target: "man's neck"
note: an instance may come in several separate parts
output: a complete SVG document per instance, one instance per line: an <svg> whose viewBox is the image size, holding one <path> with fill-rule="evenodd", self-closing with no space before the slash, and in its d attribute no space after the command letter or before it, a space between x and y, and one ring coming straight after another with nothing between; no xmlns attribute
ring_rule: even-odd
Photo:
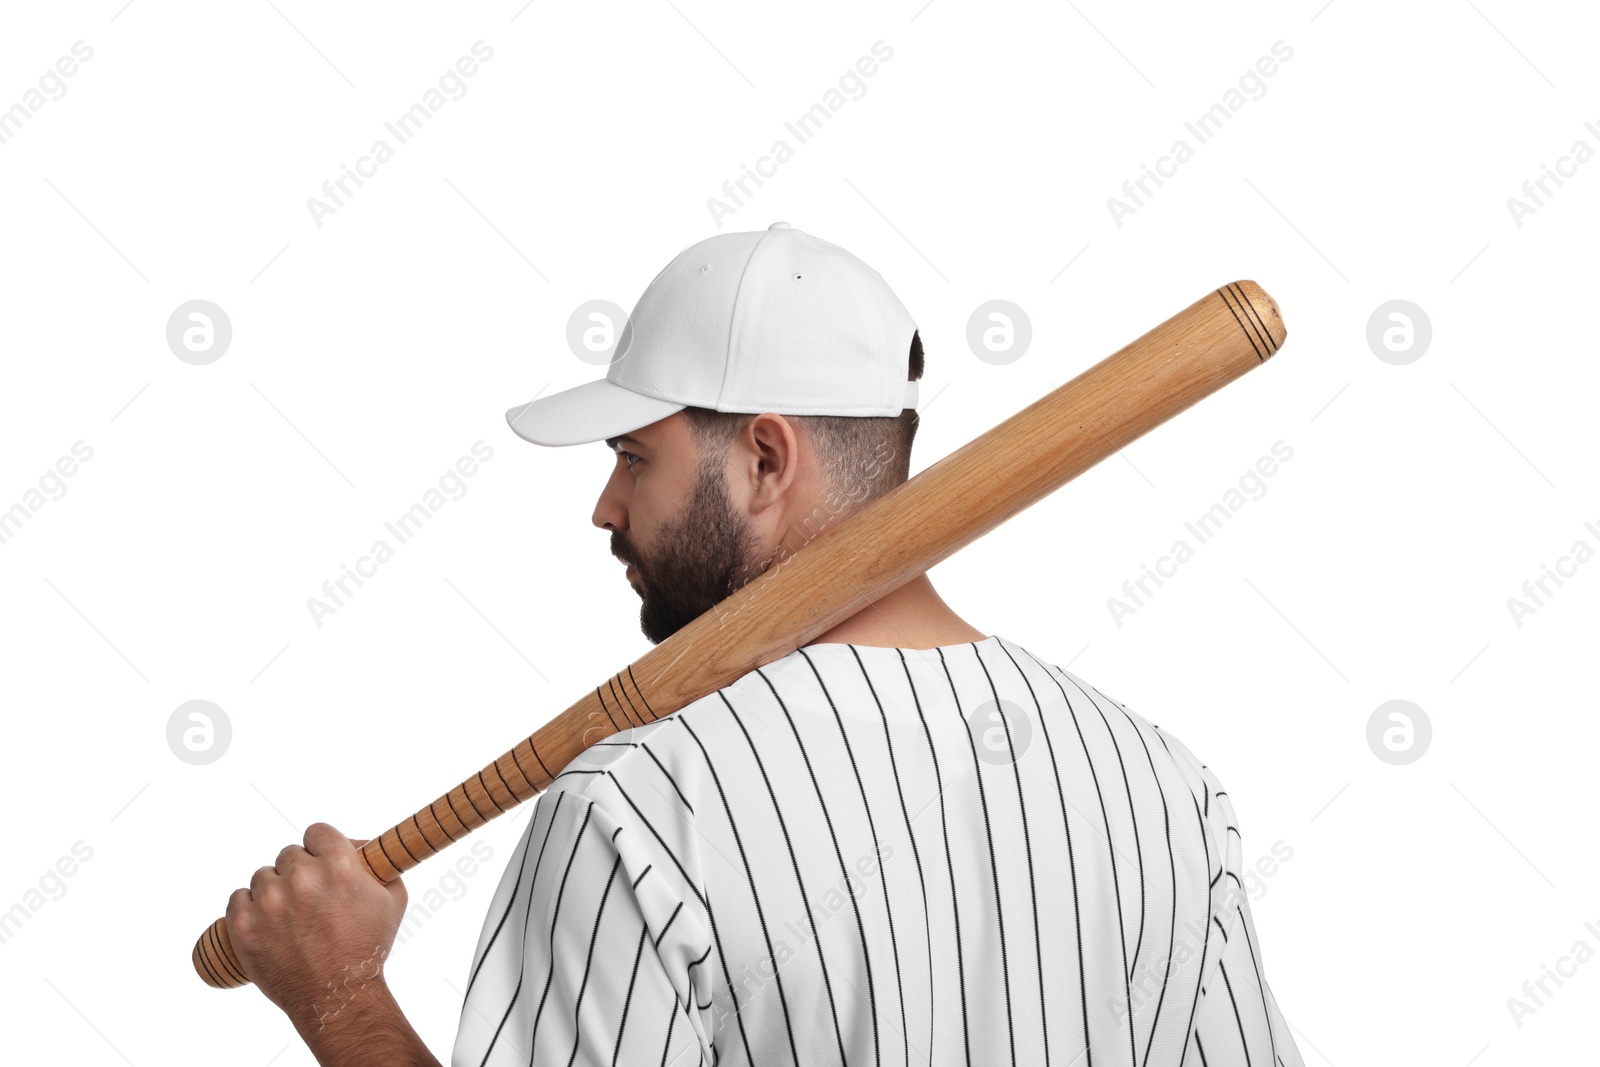
<svg viewBox="0 0 1600 1067"><path fill-rule="evenodd" d="M959 617L939 596L926 574L922 574L816 637L812 643L847 643L870 646L923 649L983 640L988 636Z"/></svg>

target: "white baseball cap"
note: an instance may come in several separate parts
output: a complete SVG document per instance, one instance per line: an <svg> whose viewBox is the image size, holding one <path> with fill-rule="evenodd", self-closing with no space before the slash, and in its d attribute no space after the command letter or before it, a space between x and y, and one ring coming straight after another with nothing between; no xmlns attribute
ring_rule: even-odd
<svg viewBox="0 0 1600 1067"><path fill-rule="evenodd" d="M644 290L623 330L605 377L508 409L507 423L524 440L551 447L590 443L631 432L692 405L719 411L800 415L893 416L917 405L917 382L907 380L910 345L917 326L880 274L848 251L778 221L763 231L721 234L693 244L675 257Z"/></svg>

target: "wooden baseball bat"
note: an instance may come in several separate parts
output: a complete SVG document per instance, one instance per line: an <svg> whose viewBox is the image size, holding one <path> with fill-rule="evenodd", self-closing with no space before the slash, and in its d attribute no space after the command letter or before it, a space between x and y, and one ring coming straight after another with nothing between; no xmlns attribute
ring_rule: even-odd
<svg viewBox="0 0 1600 1067"><path fill-rule="evenodd" d="M467 780L360 848L372 875L386 883L510 808L542 792L586 748L623 729L653 722L794 651L928 569L1157 426L1271 357L1287 334L1277 304L1253 281L1238 281L1218 289L847 518L834 529L778 563L646 653ZM221 918L196 943L191 960L203 980L220 989L248 984Z"/></svg>

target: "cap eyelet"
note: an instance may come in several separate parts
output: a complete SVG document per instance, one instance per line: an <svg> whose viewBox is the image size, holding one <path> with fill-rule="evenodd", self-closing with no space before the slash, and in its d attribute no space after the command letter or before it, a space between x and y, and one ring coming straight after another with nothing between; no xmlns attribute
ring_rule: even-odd
<svg viewBox="0 0 1600 1067"><path fill-rule="evenodd" d="M704 274L708 272L711 268L711 264L708 263L703 265L700 269L699 273Z"/></svg>
<svg viewBox="0 0 1600 1067"><path fill-rule="evenodd" d="M792 280L798 281L802 279L802 273L796 273L792 276Z"/></svg>

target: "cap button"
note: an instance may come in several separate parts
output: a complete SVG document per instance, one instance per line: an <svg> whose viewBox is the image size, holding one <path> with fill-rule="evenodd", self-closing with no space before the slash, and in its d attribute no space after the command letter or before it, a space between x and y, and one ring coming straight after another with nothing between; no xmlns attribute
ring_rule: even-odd
<svg viewBox="0 0 1600 1067"><path fill-rule="evenodd" d="M780 221L772 223L769 227L769 230L784 230L791 229L791 223Z"/></svg>

